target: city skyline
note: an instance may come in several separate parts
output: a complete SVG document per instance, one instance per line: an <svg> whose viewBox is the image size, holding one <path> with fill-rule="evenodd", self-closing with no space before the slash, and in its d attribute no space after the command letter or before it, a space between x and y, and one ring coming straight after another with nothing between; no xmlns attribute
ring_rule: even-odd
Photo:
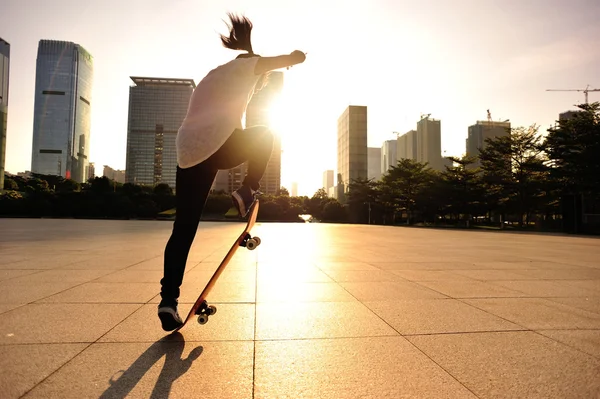
<svg viewBox="0 0 600 399"><path fill-rule="evenodd" d="M11 107L8 117L6 171L16 173L29 169L32 145L35 51L39 39L67 40L81 44L93 54L95 72L90 161L124 170L125 162L129 76L189 76L197 82L213 67L236 56L219 45L217 32L224 32L223 17L230 10L246 13L255 23L254 40L259 54L272 55L289 52L297 48L309 52L306 63L285 72L286 86L276 113L282 127L282 186L289 188L292 181L299 182L300 194L311 195L321 186L322 170L336 169L336 119L349 104L369 106L368 146L378 146L394 137L393 131L408 132L423 112L443 121L442 149L448 155L463 155L469 126L485 117L489 108L495 121L510 119L513 127L539 124L543 133L563 113L584 100L582 92L547 93L545 89L580 88L598 85L596 67L600 59L600 50L593 40L600 32L595 22L600 15L600 5L593 1L581 0L565 4L559 1L497 2L459 1L451 4L431 0L419 5L407 1L346 4L335 0L324 5L311 1L282 4L259 0L250 8L235 0L216 4L183 0L171 4L152 0L143 3L110 1L81 3L59 0L50 4L35 0L25 4L16 0L8 0L0 18L0 36L11 44ZM341 20L350 20L356 27L334 45L320 37ZM170 18L179 22L166 31L154 29L155 24ZM305 164L302 176L294 175L292 165ZM313 34L307 35L303 28L309 20ZM590 102L598 100L598 93L590 93ZM310 11L319 8L318 16ZM306 164L307 155L314 161Z"/></svg>

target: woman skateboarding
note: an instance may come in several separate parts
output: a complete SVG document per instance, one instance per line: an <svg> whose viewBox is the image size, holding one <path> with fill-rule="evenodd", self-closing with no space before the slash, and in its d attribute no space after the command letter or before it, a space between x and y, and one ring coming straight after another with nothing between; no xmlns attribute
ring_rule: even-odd
<svg viewBox="0 0 600 399"><path fill-rule="evenodd" d="M242 127L242 119L253 94L268 83L268 73L273 70L289 67L304 62L306 57L303 52L296 50L289 54L272 57L262 57L254 53L251 42L252 22L247 18L229 14L229 36L221 35L222 44L229 49L246 51L234 59L210 71L198 84L191 97L186 116L178 131L176 142L178 166L176 172L176 216L172 232L164 253L164 274L161 280L161 301L158 307L158 315L165 331L172 331L183 323L177 309L181 286L189 252L196 233L206 200L218 170L233 168L247 161L248 171L242 184L232 195L233 204L241 216L245 216L258 193L260 182L272 153L274 137L267 126Z"/></svg>

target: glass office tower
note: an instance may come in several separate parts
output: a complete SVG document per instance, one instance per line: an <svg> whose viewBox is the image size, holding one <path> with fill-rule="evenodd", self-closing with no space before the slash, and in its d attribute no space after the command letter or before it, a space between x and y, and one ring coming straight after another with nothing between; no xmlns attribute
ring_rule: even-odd
<svg viewBox="0 0 600 399"><path fill-rule="evenodd" d="M91 111L93 72L93 58L81 45L70 42L50 40L40 40L38 48L36 75L32 155L32 172L41 174L58 175L81 183L87 181L90 145Z"/></svg>

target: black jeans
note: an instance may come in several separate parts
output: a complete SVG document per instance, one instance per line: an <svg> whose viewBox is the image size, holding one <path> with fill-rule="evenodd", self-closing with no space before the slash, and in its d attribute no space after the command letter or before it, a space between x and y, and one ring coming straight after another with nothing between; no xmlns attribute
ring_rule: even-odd
<svg viewBox="0 0 600 399"><path fill-rule="evenodd" d="M230 169L248 161L248 171L243 184L257 190L260 186L259 182L263 175L273 149L273 135L267 127L257 126L243 130L235 130L230 137L219 150L206 160L195 166L184 169L177 167L176 176L176 216L171 236L166 246L164 254L164 274L161 280L161 295L163 304L177 304L189 251L193 242L208 195L218 170L225 169Z"/></svg>

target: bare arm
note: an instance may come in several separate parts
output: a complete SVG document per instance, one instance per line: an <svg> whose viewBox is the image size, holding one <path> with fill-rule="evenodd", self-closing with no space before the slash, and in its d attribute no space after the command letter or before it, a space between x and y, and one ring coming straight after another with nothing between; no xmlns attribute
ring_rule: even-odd
<svg viewBox="0 0 600 399"><path fill-rule="evenodd" d="M288 55L284 55L272 57L263 57L259 58L255 66L255 70L254 71L255 75L261 75L269 71L292 66L304 62L305 58L306 58L304 53L297 50Z"/></svg>

